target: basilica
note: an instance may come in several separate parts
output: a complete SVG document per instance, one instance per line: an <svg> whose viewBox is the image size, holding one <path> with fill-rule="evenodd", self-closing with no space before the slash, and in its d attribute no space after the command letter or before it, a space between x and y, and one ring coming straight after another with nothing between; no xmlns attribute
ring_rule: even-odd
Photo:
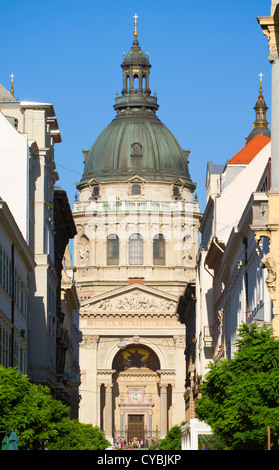
<svg viewBox="0 0 279 470"><path fill-rule="evenodd" d="M272 325L275 336L279 337L279 224L278 220L279 202L279 107L279 0L271 0L271 16L256 18L268 39L272 71L271 130L267 118L268 107L264 98L262 72L255 107L255 120L242 148L228 159L231 142L221 163L207 162L205 179L206 205L202 215L189 169L190 150L183 149L173 134L160 120L157 95L151 92L151 65L149 55L140 48L136 14L130 50L124 54L118 77L122 90L115 98L112 120L99 135L92 136L92 146L83 152L83 172L76 184L76 196L72 208L65 190L59 186L59 174L56 167L55 152L62 139L54 106L48 102L27 101L16 98L12 73L10 91L0 84L0 366L13 367L26 374L32 383L47 386L52 396L68 407L70 418L100 428L112 447L131 442L147 448L166 436L170 428L181 425L181 450L197 450L212 431L209 425L196 419L195 404L210 363L233 359L237 350L237 331L242 324ZM69 243L73 239L74 260Z"/></svg>
<svg viewBox="0 0 279 470"><path fill-rule="evenodd" d="M129 52L124 54L121 66L123 82L121 96L116 96L114 107L116 115L96 139L89 150L84 150L84 172L77 186L78 194L74 203L73 214L77 232L74 242L75 277L80 304L80 327L83 339L80 345L80 421L100 426L110 441L139 439L148 445L157 439L165 436L170 428L184 419L185 411L184 397L186 368L185 361L185 325L181 324L177 312L177 305L187 282L195 278L195 260L198 247L198 233L201 214L188 167L190 150L183 150L172 133L161 121L156 114L159 108L156 95L151 95L149 55L141 50L138 39L137 20L135 15L133 44Z"/></svg>

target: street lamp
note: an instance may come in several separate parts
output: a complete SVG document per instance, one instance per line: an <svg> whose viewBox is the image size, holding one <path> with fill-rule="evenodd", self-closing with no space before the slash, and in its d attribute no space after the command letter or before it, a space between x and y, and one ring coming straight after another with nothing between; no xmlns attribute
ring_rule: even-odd
<svg viewBox="0 0 279 470"><path fill-rule="evenodd" d="M122 350L126 348L127 346L124 340L120 339L117 345L118 348Z"/></svg>

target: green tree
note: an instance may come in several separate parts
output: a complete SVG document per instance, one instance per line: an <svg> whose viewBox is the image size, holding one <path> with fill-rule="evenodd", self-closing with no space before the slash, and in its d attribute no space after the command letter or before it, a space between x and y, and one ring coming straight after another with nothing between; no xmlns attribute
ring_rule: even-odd
<svg viewBox="0 0 279 470"><path fill-rule="evenodd" d="M273 449L278 449L279 429L279 340L273 336L273 330L266 325L260 326L254 323L249 326L243 324L238 331L238 338L236 342L237 351L233 359L227 359L209 364L209 371L201 385L202 396L196 402L195 408L197 417L210 425L214 434L224 441L227 450L263 450L267 448L267 427L269 426L271 430Z"/></svg>
<svg viewBox="0 0 279 470"><path fill-rule="evenodd" d="M77 421L71 421L68 416L70 410L58 400L54 400L51 395L49 388L41 385L32 384L26 375L14 368L7 369L0 365L0 430L5 430L8 434L15 430L19 438L18 446L23 450L33 450L39 448L39 440L47 441L47 447L55 449L83 449L87 448L102 449L110 445L103 437L102 433L99 428L81 424Z"/></svg>
<svg viewBox="0 0 279 470"><path fill-rule="evenodd" d="M64 418L57 427L59 431L59 438L51 442L47 442L46 447L50 450L105 450L110 444L103 436L102 431L96 426L94 427L89 424L83 424L75 420L71 420L68 418Z"/></svg>
<svg viewBox="0 0 279 470"><path fill-rule="evenodd" d="M180 425L176 425L171 428L168 432L165 438L158 441L159 443L158 449L161 450L181 450L181 429L179 428L185 424L184 420ZM156 443L154 443L150 448L150 450L154 450L156 447Z"/></svg>

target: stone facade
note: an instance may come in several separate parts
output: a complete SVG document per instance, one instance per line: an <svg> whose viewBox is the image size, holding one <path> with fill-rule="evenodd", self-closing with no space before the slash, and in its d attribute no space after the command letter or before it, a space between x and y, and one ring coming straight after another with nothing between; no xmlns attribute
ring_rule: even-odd
<svg viewBox="0 0 279 470"><path fill-rule="evenodd" d="M74 245L77 289L81 304L80 313L80 326L83 336L80 352L81 380L80 418L82 422L100 425L110 441L138 439L149 445L152 441L165 436L169 428L184 419L185 345L185 329L177 316L177 304L187 282L195 277L195 259L198 248L199 205L193 196L195 185L191 180L188 170L189 151L183 151L171 133L156 116L158 98L150 96L149 81L150 59L140 50L136 31L133 47L123 60L123 84L122 97L117 97L115 107L117 116L98 137L90 150L84 151L85 165L83 177L78 186L78 197L74 203L73 214L77 229Z"/></svg>
<svg viewBox="0 0 279 470"><path fill-rule="evenodd" d="M80 328L83 334L80 354L82 381L80 389L81 397L80 419L85 422L96 423L105 429L107 437L124 438L129 414L144 414L145 434L150 439L164 436L169 428L181 421L184 416L185 344L185 327L177 320L177 303L187 281L194 277L195 256L198 246L198 236L199 216L198 203L188 198L188 202L171 200L172 185L165 185L165 195L158 191L159 184L145 186L145 197L138 200L129 195L129 182L110 185L118 194L126 192L126 198L109 202L105 191L111 188L106 184L101 200L85 202L86 196L80 193L80 201L75 202L73 213L76 222L78 234L75 240L75 258L77 289L81 300L80 317ZM124 340L128 348L139 347L155 354L158 361L158 368L151 371L147 368L120 370L114 368L114 360L119 350L117 346L120 339ZM143 264L129 265L129 237L136 232L143 235ZM153 257L153 240L157 232L165 236L165 265L155 265ZM119 264L107 265L108 236L112 233L119 234ZM140 393L142 402L131 401L128 408L129 386ZM113 404L108 405L108 398Z"/></svg>

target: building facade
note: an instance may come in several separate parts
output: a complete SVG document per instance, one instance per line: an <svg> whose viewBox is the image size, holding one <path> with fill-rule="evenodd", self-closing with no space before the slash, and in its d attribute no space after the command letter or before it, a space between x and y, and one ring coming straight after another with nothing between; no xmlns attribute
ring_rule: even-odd
<svg viewBox="0 0 279 470"><path fill-rule="evenodd" d="M28 370L28 351L29 327L28 323L30 311L30 285L31 275L35 267L35 262L33 254L28 245L23 237L7 204L0 197L0 364L5 367L16 367L25 374Z"/></svg>
<svg viewBox="0 0 279 470"><path fill-rule="evenodd" d="M279 44L278 40L279 34L279 5L277 0L271 0L271 15L267 17L259 17L258 20L263 32L268 37L269 54L268 58L272 66L271 93L272 100L271 115L272 143L271 141L271 180L270 187L267 192L268 202L265 211L261 213L256 210L256 223L252 222L256 240L260 242L263 237L269 240L269 253L264 257L263 262L268 271L268 275L267 284L273 305L273 312L272 325L275 337L279 335L279 286L278 282L279 262L278 252L279 234L278 212L279 208L279 156L278 143L279 145L278 128L279 124L278 117L279 110L278 105L278 97L279 89L278 85L279 77Z"/></svg>
<svg viewBox="0 0 279 470"><path fill-rule="evenodd" d="M268 240L264 237L257 243L253 229L257 225L260 215L267 212L267 192L270 187L270 167L271 145L270 131L266 119L266 111L267 107L262 95L262 81L260 81L260 95L255 107L256 117L253 129L246 140L246 145L231 159L224 165L215 165L211 162L208 163L206 177L207 203L200 227L201 241L197 257L196 278L191 298L189 294L191 285L187 285L185 292L180 301L179 313L189 335L194 339L191 349L186 354L186 360L189 355L189 366L186 377L186 419L195 419L194 403L199 393L199 383L206 374L209 361L215 362L225 358L232 358L236 350L237 330L243 322L250 325L253 321L271 323L273 316L272 302L268 290L268 273L264 266L264 262L269 250ZM195 319L190 322L189 309Z"/></svg>
<svg viewBox="0 0 279 470"><path fill-rule="evenodd" d="M159 107L156 96L151 95L149 84L151 66L148 55L140 49L136 21L132 49L123 57L122 70L123 87L121 96L116 97L114 108L117 114L96 140L89 151L84 151L84 174L78 185L79 198L74 203L73 214L77 229L74 248L77 286L80 303L80 326L83 336L80 352L81 380L80 420L101 426L109 440L131 440L135 437L148 443L165 435L170 427L182 421L184 417L185 345L185 329L177 317L177 303L187 281L195 277L195 258L198 247L199 206L194 197L195 184L191 180L188 168L189 151L184 151L170 131L155 114Z"/></svg>
<svg viewBox="0 0 279 470"><path fill-rule="evenodd" d="M66 267L66 259L69 260L69 240L74 238L76 234L76 229L67 195L65 191L55 186L54 191L54 205L53 209L54 213L54 230L55 268L58 280L56 291L56 362L55 366L56 376L55 397L60 400L70 408L70 416L77 418L79 401L77 389L80 383L80 378L78 360L79 341L75 341L75 330L74 325L78 330L77 318L79 310L79 302L74 281L73 271L70 270L71 266Z"/></svg>
<svg viewBox="0 0 279 470"><path fill-rule="evenodd" d="M29 273L28 294L27 338L25 345L28 350L28 361L26 369L32 381L49 386L54 397L59 398L68 405L71 401L71 389L76 388L78 373L72 382L71 374L65 373L67 351L72 348L71 340L72 328L69 323L78 308L74 282L69 286L73 303L67 303L65 298L69 299L69 292L64 292L61 300L61 288L62 266L65 249L69 240L75 236L76 230L66 193L55 186L59 178L56 169L54 155L55 145L62 141L54 107L51 103L28 102L15 99L13 89L9 92L0 84L0 161L1 197L6 201L24 239L35 260L33 270ZM67 326L63 323L66 316ZM68 311L71 304L73 311Z"/></svg>
<svg viewBox="0 0 279 470"><path fill-rule="evenodd" d="M29 322L29 346L30 350L28 371L32 380L49 386L54 391L56 384L56 292L58 282L58 277L55 268L54 229L53 199L54 195L54 186L58 178L54 161L54 146L56 142L60 142L61 138L53 104L20 101L15 99L13 94L1 87L0 108L2 116L1 125L3 136L1 144L3 155L9 155L9 165L5 159L1 159L1 183L2 197L6 200L36 260L36 266L31 277L30 291L31 295L30 300L31 304ZM12 174L17 184L15 189L10 183Z"/></svg>

